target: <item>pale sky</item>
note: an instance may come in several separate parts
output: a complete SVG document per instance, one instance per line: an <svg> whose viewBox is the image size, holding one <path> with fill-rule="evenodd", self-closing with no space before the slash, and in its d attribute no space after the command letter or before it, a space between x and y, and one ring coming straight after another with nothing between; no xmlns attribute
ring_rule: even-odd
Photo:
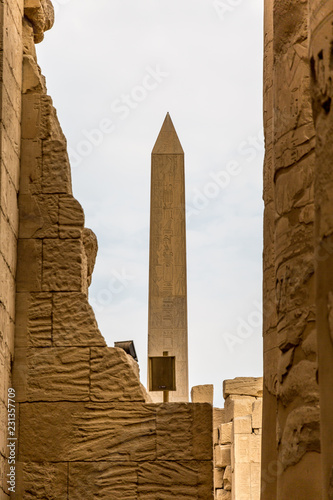
<svg viewBox="0 0 333 500"><path fill-rule="evenodd" d="M98 235L99 251L89 295L100 329L110 347L118 340L134 340L139 359L142 381L146 386L147 352L150 165L150 154L166 114L170 113L185 153L187 224L189 365L190 385L214 384L216 406L223 406L222 380L239 376L262 376L261 292L262 284L262 175L263 153L262 118L263 0L60 0L53 0L56 10L56 24L37 48L40 64L67 140L72 165L73 191L86 212L86 225Z"/></svg>

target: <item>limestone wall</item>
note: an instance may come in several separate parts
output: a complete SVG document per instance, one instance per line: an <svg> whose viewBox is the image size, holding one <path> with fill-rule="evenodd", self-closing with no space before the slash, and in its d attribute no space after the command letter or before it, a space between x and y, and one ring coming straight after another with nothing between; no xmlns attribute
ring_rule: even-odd
<svg viewBox="0 0 333 500"><path fill-rule="evenodd" d="M10 369L10 353L14 360L12 384L16 392L16 490L12 498L35 499L151 499L161 494L165 500L173 498L208 500L213 494L212 469L212 407L204 404L151 404L139 380L137 367L123 349L107 348L88 301L88 290L97 250L97 241L91 230L84 227L84 211L72 195L70 167L66 149L66 141L37 63L34 43L42 40L44 31L52 26L53 12L49 0L26 0L24 13L14 6L18 26L15 53L17 57L18 78L22 85L22 100L17 96L17 122L12 112L10 124L10 138L16 141L16 155L8 158L9 172L5 169L7 158L2 150L2 173L16 172L16 190L11 197L16 200L19 185L18 206L11 208L13 231L18 237L16 282L16 305L14 300L15 282L7 278L11 288L4 298L4 306L11 323L6 344L1 345L1 356L7 356L5 384L9 385ZM1 440L1 499L7 497L4 445L6 436L3 432ZM1 199L1 210L5 210L12 190L7 186ZM7 264L8 270L16 259L15 237L8 252L14 261ZM14 21L4 19L4 32L11 33ZM13 350L14 306L16 310L15 345ZM3 430L7 419L2 410L1 417Z"/></svg>
<svg viewBox="0 0 333 500"><path fill-rule="evenodd" d="M1 0L0 5L0 63L1 67L0 92L1 105L0 138L1 161L0 168L0 498L3 498L3 492L8 451L6 439L8 388L12 385L11 378L11 366L14 354L15 302L15 289L16 255L18 232L18 214L17 195L19 187L20 134L22 63L22 24L23 0Z"/></svg>

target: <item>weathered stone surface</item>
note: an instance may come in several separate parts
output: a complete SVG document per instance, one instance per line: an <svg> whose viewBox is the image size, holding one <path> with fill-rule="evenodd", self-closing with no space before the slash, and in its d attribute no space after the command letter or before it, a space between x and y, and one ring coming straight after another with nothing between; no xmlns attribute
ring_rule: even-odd
<svg viewBox="0 0 333 500"><path fill-rule="evenodd" d="M251 414L247 416L239 417L235 417L233 421L233 429L235 434L251 434L252 432L252 421Z"/></svg>
<svg viewBox="0 0 333 500"><path fill-rule="evenodd" d="M201 385L192 387L191 392L191 399L192 403L206 403L213 404L214 392L214 386L210 384L206 384L208 385Z"/></svg>
<svg viewBox="0 0 333 500"><path fill-rule="evenodd" d="M19 198L20 218L19 238L58 238L58 196L48 196L38 195L34 196L27 194L21 194Z"/></svg>
<svg viewBox="0 0 333 500"><path fill-rule="evenodd" d="M138 499L138 471L139 467L138 463L132 462L113 463L100 461L98 462L73 462L69 464L69 498L72 500L80 500L84 499L89 500L97 499L132 500Z"/></svg>
<svg viewBox="0 0 333 500"><path fill-rule="evenodd" d="M212 407L208 404L167 403L158 405L156 422L157 430L157 455L159 460L212 460Z"/></svg>
<svg viewBox="0 0 333 500"><path fill-rule="evenodd" d="M34 59L32 55L25 55L23 58L23 88L22 86L23 93L32 92L40 93L45 89L43 80L38 70Z"/></svg>
<svg viewBox="0 0 333 500"><path fill-rule="evenodd" d="M43 141L43 144L42 189L43 193L54 194L56 193L61 194L72 194L69 161L67 151L66 144L63 140L53 139Z"/></svg>
<svg viewBox="0 0 333 500"><path fill-rule="evenodd" d="M16 355L20 359L19 366L15 371L16 375L20 370L25 370L25 377L20 385L20 391L17 391L17 401L82 401L89 400L90 380L90 348L74 348L66 347L64 348L30 348L27 353L25 348L16 348Z"/></svg>
<svg viewBox="0 0 333 500"><path fill-rule="evenodd" d="M52 294L48 293L32 293L24 292L17 294L16 300L16 336L15 343L17 347L25 347L29 345L36 347L51 347L52 343Z"/></svg>
<svg viewBox="0 0 333 500"><path fill-rule="evenodd" d="M213 408L213 422L214 428L217 427L218 427L223 423L225 423L225 409L223 408Z"/></svg>
<svg viewBox="0 0 333 500"><path fill-rule="evenodd" d="M44 38L44 32L48 30L53 26L54 20L54 11L53 6L50 0L25 0L24 9L24 14L29 20L32 24L34 33L34 39L35 43L41 42Z"/></svg>
<svg viewBox="0 0 333 500"><path fill-rule="evenodd" d="M146 390L141 386L139 378L133 368L128 356L123 349L101 347L101 348L91 348L91 372L90 395L92 401L138 401L145 402L146 398Z"/></svg>
<svg viewBox="0 0 333 500"><path fill-rule="evenodd" d="M42 287L44 291L57 291L68 292L73 291L80 292L82 287L82 246L80 241L74 240L59 240L45 239L43 242L43 280Z"/></svg>
<svg viewBox="0 0 333 500"><path fill-rule="evenodd" d="M215 466L219 468L228 467L226 466L231 465L231 446L229 445L221 445L216 447L215 448Z"/></svg>
<svg viewBox="0 0 333 500"><path fill-rule="evenodd" d="M311 406L301 406L289 413L283 432L282 439L283 446L279 456L279 458L282 464L285 469L292 465L298 463L307 452L320 452L319 416L319 407Z"/></svg>
<svg viewBox="0 0 333 500"><path fill-rule="evenodd" d="M225 417L227 422L231 421L233 418L238 417L246 416L252 413L252 405L256 399L254 397L244 396L229 396L225 402Z"/></svg>
<svg viewBox="0 0 333 500"><path fill-rule="evenodd" d="M42 141L39 139L23 139L21 142L21 167L20 190L20 195L27 194L41 194L42 190L41 184L42 180Z"/></svg>
<svg viewBox="0 0 333 500"><path fill-rule="evenodd" d="M319 401L318 387L316 381L316 373L317 367L315 362L303 360L293 366L290 370L283 384L281 384L279 391L279 398L285 406L293 402L296 398L300 398L305 403L315 403Z"/></svg>
<svg viewBox="0 0 333 500"><path fill-rule="evenodd" d="M225 469L223 477L223 488L228 491L231 491L232 483L232 468L231 466L227 466Z"/></svg>
<svg viewBox="0 0 333 500"><path fill-rule="evenodd" d="M263 391L262 387L263 385L263 381L262 377L260 378L244 377L241 377L230 380L225 380L223 383L223 396L225 399L230 395L251 396L258 397L262 397Z"/></svg>
<svg viewBox="0 0 333 500"><path fill-rule="evenodd" d="M223 481L224 471L225 469L218 468L214 468L214 487L215 489L224 487L223 486Z"/></svg>
<svg viewBox="0 0 333 500"><path fill-rule="evenodd" d="M224 489L218 489L216 492L216 500L231 500L231 492Z"/></svg>
<svg viewBox="0 0 333 500"><path fill-rule="evenodd" d="M53 294L53 331L52 336L54 346L106 346L105 341L99 331L93 310L87 300L86 294L73 292L74 293L57 293Z"/></svg>
<svg viewBox="0 0 333 500"><path fill-rule="evenodd" d="M176 462L164 461L142 464L139 469L138 480L138 499L151 500L158 498L165 500L180 499L191 499L196 498L199 500L213 500L212 481L212 468L211 463L204 463L192 461L186 462L187 461Z"/></svg>
<svg viewBox="0 0 333 500"><path fill-rule="evenodd" d="M68 465L65 463L52 464L30 463L25 464L18 464L17 487L16 497L26 500L41 500L45 499L52 500L67 499L67 487Z"/></svg>
<svg viewBox="0 0 333 500"><path fill-rule="evenodd" d="M20 461L54 462L63 461L86 461L88 456L90 461L102 461L119 462L156 460L156 408L152 405L140 403L119 403L115 404L99 403L83 403L62 402L58 403L24 403L20 405Z"/></svg>
<svg viewBox="0 0 333 500"><path fill-rule="evenodd" d="M232 442L232 437L233 425L231 421L230 423L222 424L220 426L220 443L223 444L228 444Z"/></svg>
<svg viewBox="0 0 333 500"><path fill-rule="evenodd" d="M18 254L17 275L16 284L18 292L25 292L23 291L36 292L41 291L42 287L42 241L33 239L20 239L18 245Z"/></svg>
<svg viewBox="0 0 333 500"><path fill-rule="evenodd" d="M262 427L262 399L260 398L253 403L252 423L252 428L255 429L261 429Z"/></svg>

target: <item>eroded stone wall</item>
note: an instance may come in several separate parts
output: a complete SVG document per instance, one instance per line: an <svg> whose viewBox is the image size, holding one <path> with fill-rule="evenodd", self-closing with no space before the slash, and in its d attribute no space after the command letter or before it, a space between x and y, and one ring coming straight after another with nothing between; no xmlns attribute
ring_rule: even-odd
<svg viewBox="0 0 333 500"><path fill-rule="evenodd" d="M66 141L37 63L34 43L42 40L44 31L52 26L53 12L49 0L26 0L24 13L17 5L16 18L5 22L3 31L10 32L14 21L20 26L15 44L17 59L19 87L17 121L10 121L10 138L16 137L16 158L9 158L9 166L16 174L15 202L19 190L18 203L12 209L17 220L13 232L18 238L16 282L16 306L14 298L15 284L12 278L11 298L13 311L7 310L13 332L16 307L15 344L12 335L7 354L14 359L12 384L16 391L17 438L16 491L12 498L33 499L150 499L162 494L164 498L210 499L213 494L212 471L212 407L204 404L151 404L138 376L138 366L122 349L108 348L99 330L88 300L88 290L97 250L97 241L91 230L84 227L84 211L72 195L70 167L66 147ZM6 498L5 470L6 456L2 455L2 497ZM9 359L6 366L6 385L11 374ZM13 242L10 255L16 258ZM11 190L7 187L3 192L9 197ZM6 437L3 433L1 442L2 450ZM5 200L1 199L1 208L6 207Z"/></svg>

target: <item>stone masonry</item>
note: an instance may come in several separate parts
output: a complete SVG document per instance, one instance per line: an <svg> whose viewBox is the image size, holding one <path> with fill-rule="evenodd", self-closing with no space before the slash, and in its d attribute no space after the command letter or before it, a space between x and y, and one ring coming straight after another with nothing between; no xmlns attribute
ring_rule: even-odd
<svg viewBox="0 0 333 500"><path fill-rule="evenodd" d="M262 378L252 378L249 377L223 381L223 395L225 399L224 408L214 408L213 413L214 476L215 500L260 500L261 439L262 435L262 405L263 383ZM212 404L213 400L213 385L208 385L193 387L191 392L192 402L206 402Z"/></svg>
<svg viewBox="0 0 333 500"><path fill-rule="evenodd" d="M107 347L98 327L88 300L88 291L97 251L97 242L94 233L85 227L83 210L72 194L70 168L66 148L66 141L37 63L34 43L41 41L45 30L52 26L53 12L50 2L45 0L29 0L24 4L11 0L0 3L3 12L2 33L3 49L1 53L3 69L1 123L1 230L6 237L1 237L1 260L4 279L1 289L1 379L1 500L8 498L5 441L7 388L12 385L16 392L16 434L17 440L16 489L14 499L117 499L126 500L162 498L197 499L206 500L213 497L212 466L212 407L206 404L152 404L139 380L137 363L121 349ZM14 279L17 260L16 283Z"/></svg>

